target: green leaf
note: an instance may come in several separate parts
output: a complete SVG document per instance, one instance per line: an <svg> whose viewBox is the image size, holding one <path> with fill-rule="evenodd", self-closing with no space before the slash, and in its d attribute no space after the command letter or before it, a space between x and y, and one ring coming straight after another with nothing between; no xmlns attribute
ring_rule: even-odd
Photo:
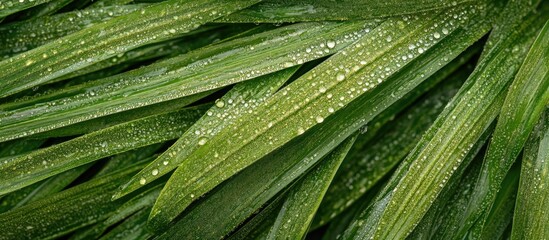
<svg viewBox="0 0 549 240"><path fill-rule="evenodd" d="M150 157L162 147L162 143L150 145L133 150L128 151L112 156L102 168L96 173L94 177L97 177L108 174L133 163Z"/></svg>
<svg viewBox="0 0 549 240"><path fill-rule="evenodd" d="M106 234L99 239L104 240L123 239L132 240L144 240L149 239L154 236L151 232L147 231L146 225L149 212L150 212L150 208L146 208L148 209L143 209L132 215L111 230Z"/></svg>
<svg viewBox="0 0 549 240"><path fill-rule="evenodd" d="M37 148L44 143L45 140L39 139L17 139L19 140L15 140L7 142L0 143L0 158L8 157L17 155L22 154L35 149Z"/></svg>
<svg viewBox="0 0 549 240"><path fill-rule="evenodd" d="M19 238L32 239L30 238L49 239L61 236L69 232L105 219L122 204L128 199L121 199L117 201L110 201L114 190L132 174L144 166L142 162L132 165L104 177L84 183L44 199L36 201L30 204L6 213L0 214L0 227L3 231L1 236L10 239Z"/></svg>
<svg viewBox="0 0 549 240"><path fill-rule="evenodd" d="M178 0L171 0L150 6L137 12L130 13L90 27L25 53L0 62L0 97L4 97L46 82L116 55L146 44L177 37L181 34L188 32L211 20L249 6L259 1L257 0L234 0L221 2L213 0L201 0L189 2Z"/></svg>
<svg viewBox="0 0 549 240"><path fill-rule="evenodd" d="M121 191L114 198L118 198L127 194L143 186L142 181L150 182L170 172L175 169L191 154L200 146L204 144L207 139L212 137L231 124L241 115L246 112L252 111L260 104L273 94L288 80L297 69L296 67L284 70L236 85L232 90L217 100L214 105L181 136L172 146L135 176L127 183L121 187Z"/></svg>
<svg viewBox="0 0 549 240"><path fill-rule="evenodd" d="M51 41L70 34L77 31L101 22L106 21L112 18L130 13L143 8L145 4L137 4L120 7L109 7L97 9L88 9L65 13L18 22L2 25L0 27L0 33L3 37L0 40L0 58L7 58L19 53L32 49L45 44Z"/></svg>
<svg viewBox="0 0 549 240"><path fill-rule="evenodd" d="M183 97L248 80L326 56L334 53L354 41L368 29L378 23L352 22L350 23L311 23L297 24L214 45L132 71L87 84L66 89L62 91L41 97L45 101L35 105L16 109L0 107L4 112L0 112L0 142L65 126L86 120L161 102ZM332 48L327 47L326 39L331 39L339 44ZM255 62L243 69L242 63Z"/></svg>
<svg viewBox="0 0 549 240"><path fill-rule="evenodd" d="M260 3L227 16L216 20L218 22L276 22L324 21L328 20L332 21L366 19L373 19L391 16L409 14L445 8L453 7L459 4L470 3L475 1L467 0L450 1L446 0L441 1L435 0L415 0L411 1L395 0L386 1L364 0L344 0L335 2L330 0L295 0L291 1L269 0L265 0Z"/></svg>
<svg viewBox="0 0 549 240"><path fill-rule="evenodd" d="M546 107L545 114L541 117L537 126L530 136L528 142L526 143L523 155L520 177L520 182L513 223L512 234L512 239L543 239L549 237L549 228L547 224L549 220L548 206L549 192L547 189L549 184L549 110Z"/></svg>
<svg viewBox="0 0 549 240"><path fill-rule="evenodd" d="M474 144L488 127L497 115L503 103L505 93L521 62L528 49L539 24L544 22L543 18L538 13L531 15L521 23L521 27L496 43L485 56L457 95L451 102L423 137L415 148L407 157L411 163L408 169L403 169L396 175L399 182L395 182L394 189L387 189L377 200L373 207L372 213L365 219L360 219L347 232L346 237L375 238L404 238L412 231L448 182ZM513 52L508 50L514 48Z"/></svg>
<svg viewBox="0 0 549 240"><path fill-rule="evenodd" d="M245 223L245 225L240 227L236 232L227 237L228 240L235 240L258 239L265 239L269 233L271 227L275 221L278 213L282 206L283 201L285 198L285 192L281 193L265 207L251 219Z"/></svg>
<svg viewBox="0 0 549 240"><path fill-rule="evenodd" d="M338 125L323 125L326 127L309 133L304 134L279 150L269 155L222 184L221 186L207 195L160 236L161 239L176 239L195 238L208 239L219 238L226 235L243 222L255 212L263 207L271 199L289 186L311 168L323 157L339 145L346 137L340 133L348 128L350 123ZM340 121L346 117L343 113L335 122Z"/></svg>
<svg viewBox="0 0 549 240"><path fill-rule="evenodd" d="M0 4L0 19L11 14L27 9L40 4L49 2L52 0L3 0Z"/></svg>
<svg viewBox="0 0 549 240"><path fill-rule="evenodd" d="M17 203L14 207L15 208L19 207L50 195L59 192L64 189L75 180L91 167L91 164L87 164L76 168L71 169L49 178L45 180L34 186L32 191L23 199Z"/></svg>
<svg viewBox="0 0 549 240"><path fill-rule="evenodd" d="M74 1L75 0L58 0L54 1L39 5L19 14L18 15L18 20L22 20L36 18L53 14L67 5Z"/></svg>
<svg viewBox="0 0 549 240"><path fill-rule="evenodd" d="M549 40L549 24L545 24L529 51L511 86L502 106L500 115L484 161L483 167L476 186L464 220L466 222L461 230L462 234L472 222L485 221L479 218L482 212L487 212L492 204L506 174L521 151L529 135L549 101L549 70L546 65L549 60L549 51L547 47ZM542 15L535 22L531 24L534 32L529 33L529 36L535 35L548 18L549 5L540 11ZM480 234L481 230L473 232ZM484 214L484 219L488 214Z"/></svg>
<svg viewBox="0 0 549 240"><path fill-rule="evenodd" d="M322 225L343 211L357 200L380 180L402 160L415 145L443 109L465 80L469 71L460 70L427 94L424 98L410 108L399 115L397 119L388 123L375 136L363 135L359 136L347 157L340 167L337 174L324 199L315 220L315 226ZM446 74L452 74L451 70Z"/></svg>
<svg viewBox="0 0 549 240"><path fill-rule="evenodd" d="M188 33L182 38L146 45L112 57L96 63L82 69L60 77L50 81L50 83L54 83L97 71L110 67L122 64L131 66L131 64L137 64L144 61L157 59L168 56L173 56L186 53L190 51L210 44L221 37L225 37L230 34L235 30L239 30L239 27L225 27L219 30L219 26L204 26Z"/></svg>
<svg viewBox="0 0 549 240"><path fill-rule="evenodd" d="M155 115L164 114L178 110L195 102L211 94L213 91L209 91L186 97L164 102L159 103L114 114L96 118L86 121L70 125L42 133L37 134L30 136L33 138L40 138L57 137L72 136L91 133L103 129L127 122Z"/></svg>
<svg viewBox="0 0 549 240"><path fill-rule="evenodd" d="M485 221L486 222L476 222L481 223L472 227L476 230L482 231L481 237L478 239L488 240L496 238L503 239L506 229L511 225L513 217L513 209L515 205L515 201L517 194L520 170L517 163L516 167L512 167L505 177L497 194L491 209Z"/></svg>
<svg viewBox="0 0 549 240"><path fill-rule="evenodd" d="M451 14L446 13L406 17L388 20L372 30L352 45L333 56L274 95L255 111L240 118L232 126L225 129L216 136L210 139L186 160L175 172L166 185L152 210L150 222L155 229L165 226L185 209L195 198L204 194L220 183L292 139L316 125L320 125L328 117L364 94L372 102L379 84L380 91L390 89L390 84L399 82L390 78L415 60L422 61L434 60L435 56L430 55L430 49L441 47L459 37L457 44L446 49L445 58L436 59L438 66L429 65L423 66L426 74L414 81L400 85L398 91L384 93L390 95L378 100L389 105L409 91L408 86L415 86L461 52L487 30L487 24L473 21L469 27L477 31L464 32L461 27L463 19L468 18L476 7L457 9ZM386 107L372 105L368 113L378 113ZM334 41L330 46L338 46Z"/></svg>
<svg viewBox="0 0 549 240"><path fill-rule="evenodd" d="M268 235L267 239L303 239L309 228L311 222L338 168L356 139L357 133L346 140L329 154L316 166L293 186L288 192L277 217Z"/></svg>
<svg viewBox="0 0 549 240"><path fill-rule="evenodd" d="M177 138L203 114L205 109L201 106L162 114L127 122L85 135L77 138L17 157L11 161L0 165L0 194L10 192L62 172L105 157L136 148Z"/></svg>
<svg viewBox="0 0 549 240"><path fill-rule="evenodd" d="M94 1L88 8L99 8L107 6L121 6L132 2L135 0L96 0L98 1Z"/></svg>
<svg viewBox="0 0 549 240"><path fill-rule="evenodd" d="M462 166L458 168L443 190L434 202L413 232L406 239L451 239L450 235L444 234L455 234L455 229L458 225L455 223L460 221L458 216L464 212L468 201L471 195L471 191L474 187L476 177L480 171L485 150L484 147L495 125L493 123L488 130L486 130L481 138L463 161ZM403 167L409 166L410 162L404 162Z"/></svg>

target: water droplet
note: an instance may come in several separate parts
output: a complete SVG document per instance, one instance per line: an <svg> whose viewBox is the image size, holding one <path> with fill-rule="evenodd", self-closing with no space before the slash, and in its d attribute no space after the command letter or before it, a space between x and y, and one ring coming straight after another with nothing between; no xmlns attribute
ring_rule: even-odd
<svg viewBox="0 0 549 240"><path fill-rule="evenodd" d="M327 43L327 47L331 49L335 47L336 46L336 42L334 41L328 41Z"/></svg>
<svg viewBox="0 0 549 240"><path fill-rule="evenodd" d="M443 27L442 32L443 34L447 35L449 33L448 29L444 28Z"/></svg>
<svg viewBox="0 0 549 240"><path fill-rule="evenodd" d="M326 92L326 88L324 87L320 87L319 90L319 92L324 93Z"/></svg>
<svg viewBox="0 0 549 240"><path fill-rule="evenodd" d="M141 185L145 185L146 183L146 179L142 178L139 180L139 182Z"/></svg>
<svg viewBox="0 0 549 240"><path fill-rule="evenodd" d="M436 32L433 34L433 35L435 39L439 39L441 37L440 33Z"/></svg>
<svg viewBox="0 0 549 240"><path fill-rule="evenodd" d="M298 128L298 135L300 135L304 133L305 132L303 128L299 127L301 128Z"/></svg>
<svg viewBox="0 0 549 240"><path fill-rule="evenodd" d="M223 108L225 105L224 101L220 99L219 99L215 101L215 105L219 108Z"/></svg>
<svg viewBox="0 0 549 240"><path fill-rule="evenodd" d="M345 75L342 73L338 73L336 77L336 80L339 81L343 81L345 79Z"/></svg>
<svg viewBox="0 0 549 240"><path fill-rule="evenodd" d="M157 169L153 169L152 171L152 175L154 176L158 175L159 171Z"/></svg>
<svg viewBox="0 0 549 240"><path fill-rule="evenodd" d="M207 139L203 137L204 138L200 138L198 142L198 145L202 145L206 144L207 140Z"/></svg>
<svg viewBox="0 0 549 240"><path fill-rule="evenodd" d="M317 123L322 123L324 120L324 118L320 116L317 116L315 119Z"/></svg>
<svg viewBox="0 0 549 240"><path fill-rule="evenodd" d="M168 165L169 162L167 161L163 161L163 165Z"/></svg>
<svg viewBox="0 0 549 240"><path fill-rule="evenodd" d="M387 36L386 39L387 42L391 42L392 41L392 37L391 36Z"/></svg>

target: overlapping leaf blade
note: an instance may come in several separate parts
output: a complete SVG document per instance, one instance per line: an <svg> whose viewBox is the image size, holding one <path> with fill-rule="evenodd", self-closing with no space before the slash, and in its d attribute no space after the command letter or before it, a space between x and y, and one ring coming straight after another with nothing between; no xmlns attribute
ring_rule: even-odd
<svg viewBox="0 0 549 240"><path fill-rule="evenodd" d="M489 48L489 52L485 55L465 85L408 157L412 162L408 168L402 170L395 175L391 189L387 188L378 198L372 209L371 214L365 219L358 219L355 223L347 232L347 237L361 237L402 238L408 235L419 222L432 203L448 182L453 174L460 166L463 159L497 115L502 104L507 89L530 45L537 30L544 21L539 15L531 15L520 23L518 30L504 35L502 39ZM511 45L515 50L512 54L507 50Z"/></svg>
<svg viewBox="0 0 549 240"><path fill-rule="evenodd" d="M340 168L323 201L315 220L317 226L324 224L351 205L379 181L403 159L414 146L459 88L469 72L462 70L443 82L426 96L408 110L403 112L397 119L388 123L374 136L363 135L359 136L355 144Z"/></svg>
<svg viewBox="0 0 549 240"><path fill-rule="evenodd" d="M288 191L286 198L283 202L281 209L266 239L303 239L307 232L320 203L338 168L356 139L357 134L351 136L329 154L316 166Z"/></svg>
<svg viewBox="0 0 549 240"><path fill-rule="evenodd" d="M459 4L474 2L470 0L449 1L423 0L406 1L400 0L380 1L372 0L346 0L335 2L328 0L297 0L290 1L270 0L266 0L258 4L221 18L215 21L222 22L289 22L310 21L343 20L371 19L422 12L432 10L454 7Z"/></svg>
<svg viewBox="0 0 549 240"><path fill-rule="evenodd" d="M88 182L17 209L6 213L0 214L0 228L3 229L2 237L7 239L20 238L33 238L50 239L61 236L73 230L89 225L107 218L114 211L128 199L123 199L116 201L110 201L114 190L132 174L143 167L143 162L138 162L107 176L94 180Z"/></svg>
<svg viewBox="0 0 549 240"><path fill-rule="evenodd" d="M348 23L307 23L293 25L218 44L122 74L67 89L40 97L48 101L16 109L5 109L0 106L5 112L0 113L0 142L61 127L90 119L199 93L247 80L332 54L349 44L371 27L376 26L376 22L352 22ZM334 48L327 47L326 38L339 42ZM253 61L254 65L241 65Z"/></svg>
<svg viewBox="0 0 549 240"><path fill-rule="evenodd" d="M146 44L177 37L179 35L190 31L209 21L256 3L259 0L244 0L224 1L202 0L189 2L177 0L171 0L166 2L155 4L140 11L124 15L103 23L95 25L28 52L0 62L0 97L4 97L46 82L69 73L83 68L116 55Z"/></svg>
<svg viewBox="0 0 549 240"><path fill-rule="evenodd" d="M504 103L501 108L501 113L486 155L484 164L468 208L461 233L463 234L467 227L474 222L484 222L487 214L481 216L481 212L488 212L506 174L521 151L529 135L549 101L549 70L547 66L549 59L549 52L546 47L549 42L549 28L547 23L534 43L510 87ZM549 5L545 3L545 7L541 9L541 14L546 16L537 20L537 28L533 31L538 31L542 23L548 19ZM482 229L478 229L472 232L477 236L481 235ZM538 34L534 32L529 35Z"/></svg>
<svg viewBox="0 0 549 240"><path fill-rule="evenodd" d="M239 84L221 98L217 100L215 104L180 137L177 142L135 176L126 184L122 186L120 194L117 194L116 198L127 194L141 187L143 179L148 183L170 172L178 167L192 152L205 143L206 139L210 138L235 121L239 116L245 112L252 111L260 104L277 91L291 76L297 68L294 67Z"/></svg>
<svg viewBox="0 0 549 240"><path fill-rule="evenodd" d="M127 122L98 131L58 144L17 157L8 162L0 163L0 194L10 192L62 172L99 159L107 156L148 145L173 139L178 137L204 113L204 106L181 110L153 116Z"/></svg>
<svg viewBox="0 0 549 240"><path fill-rule="evenodd" d="M241 118L231 127L209 140L184 162L176 171L163 190L151 214L151 223L156 228L164 227L190 204L197 197L202 195L224 180L308 129L323 122L324 119L366 92L375 92L376 86L398 71L404 66L423 54L427 59L435 57L425 52L432 48L441 47L436 43L454 40L458 36L462 39L449 54L453 58L467 46L487 30L487 22L471 21L477 30L467 33L460 28L462 22L477 6L465 9L455 9L455 20L453 14L437 14L407 17L389 20L373 30L351 46L337 54L280 91L254 112ZM446 63L452 58L436 59ZM399 86L403 90L409 86ZM400 95L393 93L395 98ZM429 70L434 72L439 68ZM425 31L431 34L425 35Z"/></svg>
<svg viewBox="0 0 549 240"><path fill-rule="evenodd" d="M56 39L90 26L110 19L119 16L141 9L147 5L137 4L120 7L111 7L70 12L47 17L13 23L0 26L0 33L3 37L0 40L0 58L6 58L42 45Z"/></svg>
<svg viewBox="0 0 549 240"><path fill-rule="evenodd" d="M27 9L40 4L45 3L52 1L53 0L6 0L1 2L0 3L0 19L11 14Z"/></svg>

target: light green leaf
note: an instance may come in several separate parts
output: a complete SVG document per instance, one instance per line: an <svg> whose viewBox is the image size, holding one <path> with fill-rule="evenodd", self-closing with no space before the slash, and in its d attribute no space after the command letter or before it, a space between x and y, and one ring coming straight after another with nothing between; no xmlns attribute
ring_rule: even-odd
<svg viewBox="0 0 549 240"><path fill-rule="evenodd" d="M498 114L508 87L529 47L534 35L540 24L544 22L541 13L531 15L521 23L521 27L496 43L485 56L457 95L451 102L420 141L416 147L407 157L411 163L408 169L402 169L397 175L394 186L380 195L372 208L372 213L365 219L360 219L346 232L346 237L369 238L403 238L410 234L461 164L464 158ZM512 53L510 48L515 49Z"/></svg>
<svg viewBox="0 0 549 240"><path fill-rule="evenodd" d="M150 182L170 172L175 169L192 153L200 146L204 144L207 139L212 137L231 124L241 115L246 112L252 111L273 94L288 80L297 69L295 66L294 68L284 70L236 85L232 90L217 100L213 106L194 124L168 149L161 155L136 175L127 183L121 187L121 191L114 198L118 198L127 194L143 186L142 181Z"/></svg>
<svg viewBox="0 0 549 240"><path fill-rule="evenodd" d="M190 31L209 21L256 3L259 0L232 0L228 1L200 0L190 2L179 0L171 0L150 6L139 11L127 14L90 27L25 53L0 62L0 97L4 97L38 85L119 54L143 45L173 38Z"/></svg>
<svg viewBox="0 0 549 240"><path fill-rule="evenodd" d="M455 7L459 4L470 3L475 1L467 0L461 0L453 1L445 0L441 1L437 0L415 0L411 1L395 0L384 1L368 0L341 0L336 2L329 0L294 0L290 1L270 0L265 0L260 3L227 16L216 20L218 22L273 22L277 23L282 22L287 22L339 20L373 19L391 16L409 14L445 8Z"/></svg>
<svg viewBox="0 0 549 240"><path fill-rule="evenodd" d="M316 166L293 186L288 192L277 217L269 233L267 239L304 239L315 214L338 168L356 139L357 134L354 134L346 140L329 154Z"/></svg>
<svg viewBox="0 0 549 240"><path fill-rule="evenodd" d="M537 126L530 136L530 138L526 144L523 155L520 177L520 182L513 223L512 234L512 239L542 239L549 238L549 227L547 224L549 221L549 208L547 199L549 199L549 123L549 108L546 108L545 113L541 118Z"/></svg>
<svg viewBox="0 0 549 240"><path fill-rule="evenodd" d="M281 90L252 113L244 116L214 137L210 139L186 160L175 172L166 185L152 210L150 222L155 229L165 226L185 209L195 198L204 194L223 181L314 126L321 125L329 116L362 95L369 99L363 101L376 102L373 97L377 91L386 91L391 84L400 84L398 91L384 92L389 95L378 100L386 105L360 108L370 114L380 112L410 90L410 85L416 86L427 77L435 72L479 38L487 29L487 24L473 21L467 27L476 31L465 31L460 27L467 24L461 20L472 18L471 12L480 11L475 7L455 9L451 15L447 13L405 17L386 21L353 44L335 55ZM415 61L437 61L438 66L424 65L425 74L415 81L404 83L392 79L400 70ZM429 52L440 47L444 49L445 58L437 58ZM450 48L445 44L456 40ZM330 46L338 46L334 41Z"/></svg>
<svg viewBox="0 0 549 240"><path fill-rule="evenodd" d="M177 138L203 114L205 109L201 106L162 114L127 122L98 131L58 144L20 156L6 163L0 163L0 195L26 186L62 172L105 157L136 148Z"/></svg>
<svg viewBox="0 0 549 240"><path fill-rule="evenodd" d="M11 105L8 109L0 105L0 121L0 142L61 127L90 119L199 93L247 80L332 54L354 41L368 29L378 24L374 22L352 22L350 23L311 23L297 24L214 45L119 75L66 89L40 98L47 101L31 106L15 109ZM339 43L332 48L327 47L327 38ZM242 63L255 62L243 68Z"/></svg>

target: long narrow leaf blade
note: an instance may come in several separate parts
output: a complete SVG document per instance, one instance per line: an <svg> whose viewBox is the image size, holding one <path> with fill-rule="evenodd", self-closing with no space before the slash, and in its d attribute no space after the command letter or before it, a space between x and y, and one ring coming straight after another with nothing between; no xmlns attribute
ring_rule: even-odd
<svg viewBox="0 0 549 240"><path fill-rule="evenodd" d="M217 100L215 104L180 137L177 142L135 176L126 184L122 186L120 193L114 197L117 198L127 194L141 187L144 183L150 182L170 172L179 166L192 152L205 143L204 140L210 138L235 121L239 116L245 112L252 111L260 104L277 91L288 79L295 72L296 68L291 68L253 80L239 84L221 98Z"/></svg>
<svg viewBox="0 0 549 240"><path fill-rule="evenodd" d="M144 118L124 123L98 131L61 143L20 156L7 163L0 163L0 194L7 193L39 181L72 168L118 153L148 145L173 139L178 137L204 113L204 106L176 111Z"/></svg>
<svg viewBox="0 0 549 240"><path fill-rule="evenodd" d="M542 116L536 128L532 133L529 140L526 144L522 161L519 188L515 210L512 232L512 239L544 239L549 238L549 227L547 223L549 222L549 208L547 199L549 198L549 110L546 108L544 116Z"/></svg>
<svg viewBox="0 0 549 240"><path fill-rule="evenodd" d="M290 189L280 211L268 236L267 239L303 239L307 232L320 203L338 168L356 139L356 134L346 140L329 154L315 167L308 173L294 186Z"/></svg>
<svg viewBox="0 0 549 240"><path fill-rule="evenodd" d="M240 9L247 7L259 1L257 0L234 0L228 1L202 0L189 2L178 0L172 0L156 4L136 12L124 15L103 23L95 25L28 52L0 62L0 97L4 97L32 87L88 66L116 55L146 44L168 39L190 31L207 22Z"/></svg>
<svg viewBox="0 0 549 240"><path fill-rule="evenodd" d="M463 232L470 223L485 220L479 219L480 213L489 211L502 182L506 174L521 151L530 133L549 102L549 70L548 66L549 60L549 50L547 46L549 42L549 24L545 23L545 27L541 31L530 49L509 90L504 103L484 161L485 161L469 206L466 219L466 223ZM547 21L549 10L549 6L541 10L545 17L540 17L542 21ZM482 230L478 230L473 232L478 236ZM538 20L537 26L541 25Z"/></svg>

